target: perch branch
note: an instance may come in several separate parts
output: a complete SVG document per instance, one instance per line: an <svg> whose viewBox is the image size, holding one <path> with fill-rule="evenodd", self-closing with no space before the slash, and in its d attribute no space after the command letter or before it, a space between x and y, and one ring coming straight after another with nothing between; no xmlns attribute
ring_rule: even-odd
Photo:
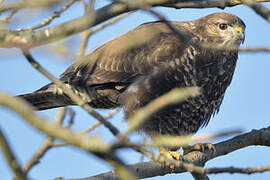
<svg viewBox="0 0 270 180"><path fill-rule="evenodd" d="M253 168L236 168L232 167L226 168L201 168L197 166L202 166L208 161L217 157L225 155L239 149L246 148L244 147L255 145L270 146L270 126L259 130L252 130L251 132L240 135L233 138L232 139L215 144L216 153L214 155L209 152L203 153L198 151L194 151L183 156L185 162L196 164L195 168L191 164L188 171L203 174L224 173L238 173L249 174L259 172L269 171L270 167L269 166ZM136 175L136 177L141 179L146 178L157 176L162 176L167 174L176 173L182 173L187 171L186 168L179 166L174 169L166 168L161 168L159 164L153 161L149 162L139 163L127 166L130 170L132 172ZM117 178L116 177L113 171L86 178L76 179L79 180L98 180L96 179L102 180L108 178L112 180Z"/></svg>

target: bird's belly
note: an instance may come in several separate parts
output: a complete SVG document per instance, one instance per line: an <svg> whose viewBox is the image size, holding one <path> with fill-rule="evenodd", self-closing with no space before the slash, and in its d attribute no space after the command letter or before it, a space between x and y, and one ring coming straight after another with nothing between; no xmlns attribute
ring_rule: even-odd
<svg viewBox="0 0 270 180"><path fill-rule="evenodd" d="M148 134L152 135L153 134L176 135L185 135L197 132L200 127L204 124L207 124L210 118L213 111L210 109L211 107L209 103L202 95L196 98L189 99L185 102L177 105L170 106L161 111L154 115L142 126L142 130Z"/></svg>

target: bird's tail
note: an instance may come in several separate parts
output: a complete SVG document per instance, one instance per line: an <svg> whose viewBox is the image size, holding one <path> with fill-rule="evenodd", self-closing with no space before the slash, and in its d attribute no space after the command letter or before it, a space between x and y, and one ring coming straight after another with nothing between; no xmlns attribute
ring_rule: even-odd
<svg viewBox="0 0 270 180"><path fill-rule="evenodd" d="M38 110L44 110L59 107L70 105L74 105L74 104L70 99L69 97L63 94L57 94L49 88L41 88L41 89L32 93L20 95L18 97L22 98L33 106Z"/></svg>

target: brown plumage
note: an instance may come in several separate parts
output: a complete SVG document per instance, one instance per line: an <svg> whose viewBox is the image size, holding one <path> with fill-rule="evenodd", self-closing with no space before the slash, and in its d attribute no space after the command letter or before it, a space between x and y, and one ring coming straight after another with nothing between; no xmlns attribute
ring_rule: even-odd
<svg viewBox="0 0 270 180"><path fill-rule="evenodd" d="M121 106L124 107L127 119L131 116L136 109L144 106L152 100L158 97L174 88L179 87L197 86L201 87L201 95L195 98L191 98L180 104L170 106L155 114L143 125L141 129L148 134L160 134L181 135L196 132L200 126L206 125L214 113L218 111L224 96L225 91L231 81L234 71L237 59L237 52L232 52L218 51L207 49L203 49L193 45L195 41L218 44L226 47L239 46L244 40L244 33L245 25L241 19L234 15L226 13L216 13L201 18L194 21L180 22L171 22L178 30L188 35L191 38L185 43L162 22L153 22L144 24L109 42L99 48L90 55L83 58L80 62L75 64L70 67L62 74L60 79L67 84L78 94L86 100L94 108L113 108ZM33 93L20 96L35 106L39 110L75 104L53 84L50 84Z"/></svg>

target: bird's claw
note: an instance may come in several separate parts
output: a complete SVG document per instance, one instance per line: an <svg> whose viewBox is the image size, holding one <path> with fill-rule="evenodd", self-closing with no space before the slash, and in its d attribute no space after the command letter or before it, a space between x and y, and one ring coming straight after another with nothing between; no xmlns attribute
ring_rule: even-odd
<svg viewBox="0 0 270 180"><path fill-rule="evenodd" d="M206 150L210 151L210 153L214 155L216 152L216 150L213 144L209 143L200 143L187 147L183 148L184 152L183 155L184 153L184 155L189 153L193 151L198 151L205 152Z"/></svg>
<svg viewBox="0 0 270 180"><path fill-rule="evenodd" d="M159 157L160 155L164 156L169 159L173 160L177 160L181 161L183 160L182 156L180 152L172 151L170 151L164 148L161 148L158 154ZM175 168L175 165L171 164L165 160L161 162L161 168L163 168L170 167L171 169Z"/></svg>

